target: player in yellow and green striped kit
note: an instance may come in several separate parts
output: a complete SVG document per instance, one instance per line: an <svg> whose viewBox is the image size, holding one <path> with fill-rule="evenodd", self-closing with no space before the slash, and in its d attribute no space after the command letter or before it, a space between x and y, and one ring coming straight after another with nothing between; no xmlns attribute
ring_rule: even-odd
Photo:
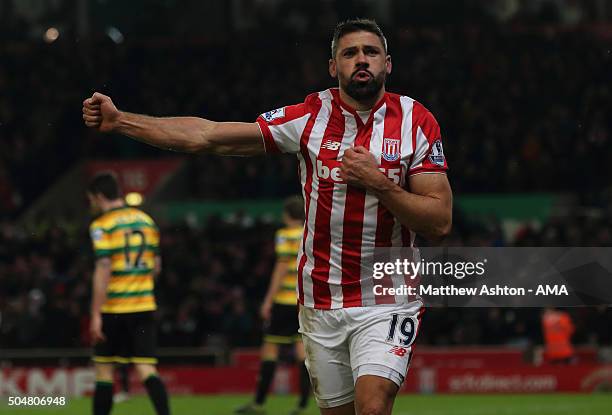
<svg viewBox="0 0 612 415"><path fill-rule="evenodd" d="M273 379L279 352L279 346L285 344L294 345L296 359L299 365L300 375L300 401L291 414L300 414L305 410L310 392L310 382L307 370L304 363L305 355L303 344L299 332L297 297L297 257L303 235L304 211L303 202L301 196L295 196L287 199L284 204L283 219L285 227L276 232L276 263L266 297L261 308L261 315L264 320L264 341L261 351L261 365L257 385L255 401L239 408L235 412L239 414L264 414L263 406Z"/></svg>
<svg viewBox="0 0 612 415"><path fill-rule="evenodd" d="M102 173L93 178L88 187L87 194L92 210L99 215L90 225L90 234L96 259L93 281L90 331L94 345L94 361L96 376L96 386L93 399L93 415L108 415L112 409L114 364L133 363L151 399L158 415L169 415L167 391L157 372L155 355L156 337L153 313L156 309L154 290L154 280L161 270L161 262L159 254L159 231L152 218L140 210L125 205L115 176L110 173Z"/></svg>

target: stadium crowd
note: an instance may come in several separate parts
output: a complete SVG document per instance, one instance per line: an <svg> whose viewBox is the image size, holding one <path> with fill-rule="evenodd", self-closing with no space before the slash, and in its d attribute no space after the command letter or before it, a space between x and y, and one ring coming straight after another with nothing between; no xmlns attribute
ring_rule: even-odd
<svg viewBox="0 0 612 415"><path fill-rule="evenodd" d="M162 255L164 268L156 287L160 342L161 346L254 346L259 344L261 325L258 310L265 293L274 261L273 239L275 224L258 220L224 220L211 216L201 228L166 226L162 228ZM0 347L75 347L88 345L88 315L93 259L84 227L74 227L72 232L60 224L43 225L34 234L4 220L0 230ZM424 318L427 329L420 334L419 343L437 345L474 344L507 344L530 345L541 341L540 310L532 308L513 309L503 308L430 308ZM585 220L577 216L564 219L552 219L539 228L526 224L509 240L505 240L495 224L477 227L457 213L455 231L450 240L452 244L477 243L481 246L592 246L595 240L599 246L612 246L612 222L607 218ZM612 339L607 329L612 310L607 308L578 308L571 311L578 330L573 339L578 343L609 344Z"/></svg>
<svg viewBox="0 0 612 415"><path fill-rule="evenodd" d="M117 45L107 38L94 39L89 47L64 37L51 44L24 41L0 43L0 131L4 148L0 155L0 214L16 216L73 164L85 158L127 158L162 157L170 155L128 140L97 136L83 128L78 110L83 97L97 89L111 95L122 109L157 115L194 114L217 120L254 120L259 113L284 105L302 101L307 94L333 85L327 73L329 31L297 33L279 27L280 33L261 31L246 35L242 32L217 40L129 40ZM587 28L467 24L432 27L391 27L387 30L394 69L387 89L416 97L435 114L442 128L454 192L579 191L607 187L605 170L612 160L609 152L612 104L612 41ZM253 160L190 157L192 176L190 194L197 198L231 199L244 195L268 197L282 196L295 192L294 159ZM272 40L273 47L260 47ZM41 160L41 154L54 154ZM216 179L222 171L223 181Z"/></svg>

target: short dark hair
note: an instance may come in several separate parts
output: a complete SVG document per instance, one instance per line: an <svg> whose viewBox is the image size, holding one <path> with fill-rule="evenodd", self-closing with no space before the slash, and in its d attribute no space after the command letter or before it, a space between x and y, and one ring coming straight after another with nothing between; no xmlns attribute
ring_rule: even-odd
<svg viewBox="0 0 612 415"><path fill-rule="evenodd" d="M88 185L87 192L94 195L101 194L109 200L115 200L120 198L122 194L117 177L113 172L103 172L95 175Z"/></svg>
<svg viewBox="0 0 612 415"><path fill-rule="evenodd" d="M357 18L355 19L351 19L338 23L334 32L331 44L331 48L332 58L335 58L337 50L337 46L340 38L350 33L364 31L372 33L378 36L384 48L384 52L387 53L387 41L381 29L375 21L371 19Z"/></svg>
<svg viewBox="0 0 612 415"><path fill-rule="evenodd" d="M283 210L291 219L304 221L305 218L304 205L302 197L298 195L294 195L285 199L283 207Z"/></svg>

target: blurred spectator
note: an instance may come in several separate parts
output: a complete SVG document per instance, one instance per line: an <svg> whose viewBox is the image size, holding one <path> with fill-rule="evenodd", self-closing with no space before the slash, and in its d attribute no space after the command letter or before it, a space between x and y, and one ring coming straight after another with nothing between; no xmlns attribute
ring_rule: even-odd
<svg viewBox="0 0 612 415"><path fill-rule="evenodd" d="M1 42L0 89L0 133L4 141L0 160L0 213L14 215L25 208L75 163L86 158L124 158L174 156L124 138L98 136L84 129L78 109L83 98L96 89L112 95L119 108L156 115L200 115L215 120L254 120L258 114L285 104L302 102L307 94L335 85L327 73L328 47L332 26L319 27L320 21L307 17L307 24L313 26L301 34L297 28L266 26L247 36L241 33L206 40L169 38L162 42L129 38L119 46L107 39L93 39L94 57L71 38L62 37L52 45L32 42ZM409 25L399 24L385 27L396 71L389 78L388 89L417 98L436 114L446 140L453 187L456 192L566 191L580 192L608 187L606 167L611 163L610 138L612 103L612 41L587 27L545 26L518 24ZM205 156L189 158L189 196L219 199L284 196L297 191L297 163L293 157L229 158ZM274 38L274 48L261 47ZM581 174L576 173L574 166L581 166ZM41 159L40 154L54 154Z"/></svg>
<svg viewBox="0 0 612 415"><path fill-rule="evenodd" d="M544 356L545 361L555 364L564 364L571 363L574 357L575 352L572 343L572 337L575 331L574 325L570 316L567 312L550 308L546 308L542 315L542 328L545 345Z"/></svg>

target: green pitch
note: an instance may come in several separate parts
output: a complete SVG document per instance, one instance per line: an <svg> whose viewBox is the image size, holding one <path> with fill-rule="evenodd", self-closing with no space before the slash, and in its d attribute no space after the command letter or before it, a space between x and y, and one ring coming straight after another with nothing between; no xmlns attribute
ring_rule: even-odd
<svg viewBox="0 0 612 415"><path fill-rule="evenodd" d="M612 395L599 394L587 395L556 395L431 395L427 396L415 395L400 396L396 401L394 415L548 415L608 415L612 413ZM233 409L249 400L250 396L230 395L219 395L215 396L176 396L171 398L173 415L231 415ZM2 415L50 414L81 415L91 414L91 404L89 399L70 399L65 407L45 408L8 407L6 397L1 397L0 411ZM136 415L155 414L146 397L133 397L128 401L114 405L112 415ZM271 397L266 407L268 415L286 415L296 402L297 397ZM320 414L312 401L311 406L305 415L313 415Z"/></svg>

